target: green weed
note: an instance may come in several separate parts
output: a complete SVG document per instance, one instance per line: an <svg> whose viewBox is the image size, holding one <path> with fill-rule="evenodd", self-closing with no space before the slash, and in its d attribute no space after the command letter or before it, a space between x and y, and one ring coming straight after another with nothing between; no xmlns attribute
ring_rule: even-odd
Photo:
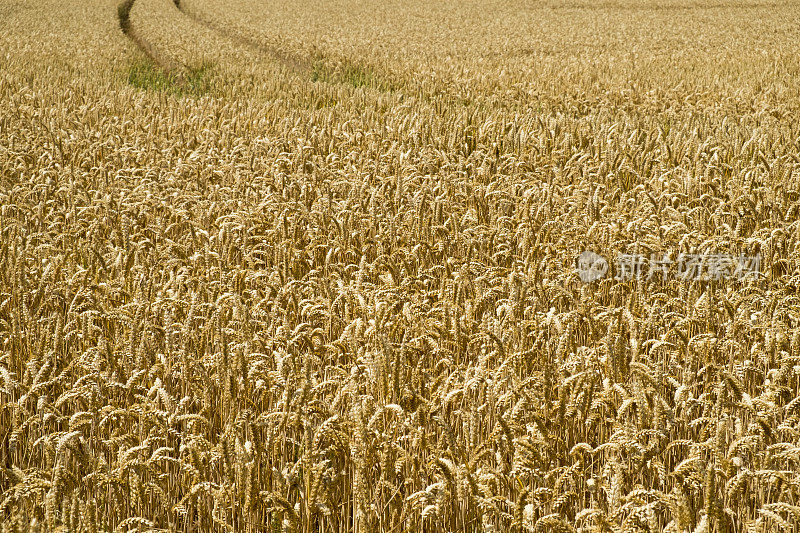
<svg viewBox="0 0 800 533"><path fill-rule="evenodd" d="M374 68L345 59L341 59L333 64L323 58L318 58L312 63L311 76L311 81L322 81L326 82L348 84L356 88L363 87L367 87L377 89L383 91L390 91L394 90L394 86L378 74Z"/></svg>
<svg viewBox="0 0 800 533"><path fill-rule="evenodd" d="M180 75L168 72L161 68L151 58L144 58L131 63L128 72L128 83L132 86L140 89L161 92L167 92L179 96L187 95L198 96L208 93L213 88L213 65L209 63L204 63L197 67L187 69L186 73Z"/></svg>

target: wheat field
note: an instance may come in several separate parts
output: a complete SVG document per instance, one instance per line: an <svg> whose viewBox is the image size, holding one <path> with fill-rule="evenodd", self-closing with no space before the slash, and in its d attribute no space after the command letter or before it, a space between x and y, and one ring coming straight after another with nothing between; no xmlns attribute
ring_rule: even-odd
<svg viewBox="0 0 800 533"><path fill-rule="evenodd" d="M292 2L241 0L0 0L0 532L36 531L323 532L800 532L800 2L779 0L445 0ZM624 276L619 257L684 257L758 257L759 271L750 276ZM589 281L579 259L586 250L607 261L608 272Z"/></svg>

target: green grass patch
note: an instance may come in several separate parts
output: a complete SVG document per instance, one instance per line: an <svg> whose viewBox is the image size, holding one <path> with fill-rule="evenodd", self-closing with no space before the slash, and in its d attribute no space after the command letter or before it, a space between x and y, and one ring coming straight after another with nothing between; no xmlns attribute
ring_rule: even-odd
<svg viewBox="0 0 800 533"><path fill-rule="evenodd" d="M392 91L396 88L387 80L380 76L376 70L370 66L360 64L344 58L334 62L318 56L312 64L311 75L311 81L322 81L332 83L348 84L356 88L366 87L384 91Z"/></svg>
<svg viewBox="0 0 800 533"><path fill-rule="evenodd" d="M211 92L213 86L214 69L212 63L203 63L199 67L189 68L186 73L179 75L168 72L161 68L151 58L143 58L133 62L128 69L128 84L139 89L160 92L167 92L179 96L187 95L198 96Z"/></svg>
<svg viewBox="0 0 800 533"><path fill-rule="evenodd" d="M184 77L182 86L185 92L197 96L211 92L214 87L214 65L209 62L203 62L200 66L189 68L188 73Z"/></svg>
<svg viewBox="0 0 800 533"><path fill-rule="evenodd" d="M136 61L130 65L128 73L128 83L134 87L145 90L162 91L172 91L176 89L177 77L159 68L151 59L147 58Z"/></svg>
<svg viewBox="0 0 800 533"><path fill-rule="evenodd" d="M322 60L316 60L313 64L311 72L311 80L315 82L318 81L330 82L333 81L332 74L330 70L325 64Z"/></svg>

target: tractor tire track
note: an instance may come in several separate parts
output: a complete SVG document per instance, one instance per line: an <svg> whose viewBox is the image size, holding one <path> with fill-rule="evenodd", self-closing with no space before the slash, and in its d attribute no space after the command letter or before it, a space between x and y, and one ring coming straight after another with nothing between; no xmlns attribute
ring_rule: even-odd
<svg viewBox="0 0 800 533"><path fill-rule="evenodd" d="M176 77L178 83L183 83L187 69L186 65L178 63L164 56L158 52L156 48L137 32L130 18L130 13L136 0L124 0L118 7L118 18L121 30L149 59L161 69L167 73Z"/></svg>
<svg viewBox="0 0 800 533"><path fill-rule="evenodd" d="M267 55L272 59L282 65L290 72L302 77L310 77L316 81L337 85L343 85L350 84L354 86L359 86L359 82L348 81L347 76L333 70L328 70L331 58L319 52L307 56L289 52L277 46L268 44L257 40L241 31L221 24L204 15L197 10L186 6L182 0L172 0L179 11L201 25L238 44ZM348 62L353 66L353 70L362 71L366 69L368 78L376 77L380 82L372 87L380 92L391 92L397 89L396 84L369 66Z"/></svg>
<svg viewBox="0 0 800 533"><path fill-rule="evenodd" d="M285 51L274 45L267 45L252 38L213 22L198 14L194 10L186 8L180 0L173 0L179 11L196 22L234 42L247 47L255 51L266 54L292 72L299 74L305 74L311 72L313 67L313 60L296 55Z"/></svg>
<svg viewBox="0 0 800 533"><path fill-rule="evenodd" d="M336 66L329 70L328 59L323 55L302 55L286 51L277 46L259 41L241 31L216 22L191 7L185 6L181 0L171 0L177 11L189 21L206 30L218 35L233 45L248 49L259 55L267 57L281 66L289 73L304 78L310 77L314 80L336 85L347 84L357 87L363 84L364 78L372 79L375 72L367 66L369 70L365 77L362 71L364 67L356 64L352 69L357 73L355 81L348 79L348 75L336 71ZM137 31L129 15L137 0L123 0L118 8L119 22L122 30L153 63L170 75L175 77L177 84L181 86L185 85L192 69L187 64L177 61L162 53ZM395 90L391 83L384 84L380 82L374 89L383 92ZM382 80L383 76L379 75L377 79Z"/></svg>

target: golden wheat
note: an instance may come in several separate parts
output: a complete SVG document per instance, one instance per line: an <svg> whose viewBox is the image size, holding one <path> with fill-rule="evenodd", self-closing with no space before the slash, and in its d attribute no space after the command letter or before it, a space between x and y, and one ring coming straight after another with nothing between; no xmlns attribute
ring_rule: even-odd
<svg viewBox="0 0 800 533"><path fill-rule="evenodd" d="M297 3L203 0L55 1L0 3L0 525L1 531L800 531L800 169L798 4L784 0L544 2L366 2ZM631 253L676 262L680 254L760 255L762 278L715 280L656 275L642 280L615 279L616 265L602 280L583 284L574 265L584 249L612 259Z"/></svg>

